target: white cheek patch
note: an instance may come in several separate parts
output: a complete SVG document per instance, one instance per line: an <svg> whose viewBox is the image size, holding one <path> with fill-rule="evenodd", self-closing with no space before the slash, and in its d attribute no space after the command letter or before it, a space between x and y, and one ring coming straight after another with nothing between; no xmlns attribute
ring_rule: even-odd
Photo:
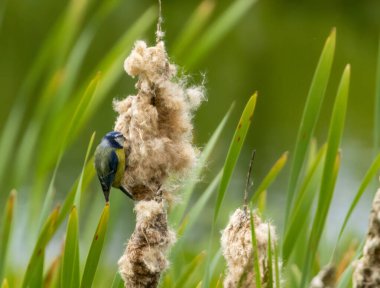
<svg viewBox="0 0 380 288"><path fill-rule="evenodd" d="M115 139L117 143L121 145L122 146L124 146L124 142L125 142L124 138L120 137L119 137Z"/></svg>

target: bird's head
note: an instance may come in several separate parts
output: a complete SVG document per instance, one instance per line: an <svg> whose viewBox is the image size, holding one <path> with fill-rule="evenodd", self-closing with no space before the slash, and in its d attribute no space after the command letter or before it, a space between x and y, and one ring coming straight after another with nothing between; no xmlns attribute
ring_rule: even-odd
<svg viewBox="0 0 380 288"><path fill-rule="evenodd" d="M114 148L123 148L124 146L125 138L122 133L115 131L111 131L105 135L103 139L107 141L110 146Z"/></svg>

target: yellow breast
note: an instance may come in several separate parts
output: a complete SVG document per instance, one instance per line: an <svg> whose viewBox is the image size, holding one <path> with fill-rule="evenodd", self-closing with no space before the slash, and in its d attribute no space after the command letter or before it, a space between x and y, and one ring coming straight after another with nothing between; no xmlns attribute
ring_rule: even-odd
<svg viewBox="0 0 380 288"><path fill-rule="evenodd" d="M114 180L112 187L113 186L117 188L121 186L122 180L124 176L125 168L125 154L124 149L116 149L115 151L117 155L119 163L117 169Z"/></svg>

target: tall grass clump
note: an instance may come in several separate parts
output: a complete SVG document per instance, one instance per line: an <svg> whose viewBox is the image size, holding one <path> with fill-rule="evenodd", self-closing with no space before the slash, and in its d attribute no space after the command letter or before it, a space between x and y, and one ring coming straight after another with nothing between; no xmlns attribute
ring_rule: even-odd
<svg viewBox="0 0 380 288"><path fill-rule="evenodd" d="M161 15L158 22L155 45L149 46L147 41L135 41L153 33L157 12L156 6L149 8L134 19L133 23L114 40L100 59L91 65L90 72L83 72L81 68L103 24L120 5L120 1L104 1L98 5L86 0L80 1L72 0L55 22L28 71L2 126L0 142L0 180L3 184L0 193L0 287L129 287L310 287L376 287L378 280L379 192L375 194L367 235L360 245L344 246L348 223L361 198L377 177L380 167L379 140L379 79L377 79L374 142L375 156L359 186L341 225L333 248L323 241L342 163L342 143L350 91L351 69L349 63L344 67L337 87L329 83L334 64L337 31L333 29L327 38L312 78L294 144L275 161L259 183L250 186L250 167L243 203L226 205L225 200L229 193L243 195L230 186L235 177L235 168L247 164L240 155L255 123L255 110L260 108L260 97L258 92L247 98L230 140L222 141L235 104L229 108L203 147L196 140L198 126L194 122L195 112L205 98L206 84L194 85L183 69L173 64L171 57L186 68L193 67L219 45L227 34L254 4L256 0L238 0L216 15L218 2L203 0L189 17L179 37L167 48L163 36ZM117 116L113 130L120 131L126 139L124 149L127 161L122 183L136 199L133 203L112 192L111 202L104 205L101 201L100 185L94 177L93 148L99 137L92 125L94 117L101 117L100 107L111 110L112 104ZM280 208L285 223L277 223L268 217L266 197L282 171L289 168L287 183L281 185L287 191L285 204ZM112 95L111 90L123 76L123 65L128 75L136 79L134 95L123 97ZM333 102L325 142L315 137L323 106ZM227 152L216 172L209 168L208 163L218 163L212 152L225 146ZM65 174L63 186L61 181L65 161L77 175L73 180ZM336 90L334 99L325 100L328 86ZM5 5L0 6L0 29ZM70 157L73 150L79 151L80 158ZM331 257L321 257L322 251L328 251ZM101 118L111 126L113 120ZM127 240L124 252L121 242ZM30 109L24 104L34 102Z"/></svg>

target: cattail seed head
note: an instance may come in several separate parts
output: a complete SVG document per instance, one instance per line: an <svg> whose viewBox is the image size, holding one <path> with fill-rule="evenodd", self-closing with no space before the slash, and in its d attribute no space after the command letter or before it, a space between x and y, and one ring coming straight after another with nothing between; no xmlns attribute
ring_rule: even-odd
<svg viewBox="0 0 380 288"><path fill-rule="evenodd" d="M222 232L221 244L224 257L227 263L227 270L224 285L225 288L234 288L238 287L240 282L241 287L256 287L255 282L255 277L253 265L254 263L254 257L258 257L260 265L260 276L263 281L265 277L267 264L267 254L269 242L268 233L268 229L270 229L272 250L274 250L274 246L277 240L274 226L262 221L256 211L253 211L253 221L255 228L256 238L258 250L258 254L254 255L252 243L252 239L250 219L250 212L239 208L232 215L227 226ZM272 263L275 263L274 258Z"/></svg>
<svg viewBox="0 0 380 288"><path fill-rule="evenodd" d="M354 265L355 269L353 276L353 283L354 287L360 288L371 287L379 287L380 283L380 188L375 195L372 205L372 208L370 216L369 225L366 241L363 250L363 254L362 258L357 261Z"/></svg>
<svg viewBox="0 0 380 288"><path fill-rule="evenodd" d="M161 273L168 267L169 263L166 257L167 248L175 242L175 233L168 228L166 211L163 202L158 202L154 200L148 201L141 201L136 204L135 211L137 216L135 229L129 241L123 256L119 259L119 271L125 283L125 287L135 288L140 287L155 287L158 285Z"/></svg>
<svg viewBox="0 0 380 288"><path fill-rule="evenodd" d="M124 184L137 200L148 200L153 199L157 190L163 187L166 192L173 189L167 181L169 175L173 178L180 178L193 167L199 151L192 145L192 114L204 99L204 88L199 86L187 87L186 80L176 79L177 67L169 62L164 44L161 40L156 46L148 47L144 41L137 41L133 50L124 63L124 67L127 73L133 77L138 76L136 87L138 91L136 96L130 96L123 100L114 102L114 109L119 115L116 121L114 130L121 132L126 137L125 148L127 156L127 166L124 178Z"/></svg>
<svg viewBox="0 0 380 288"><path fill-rule="evenodd" d="M159 41L154 47L148 47L144 41L137 41L133 50L124 63L125 70L131 77L139 77L136 84L137 94L120 101L114 101L114 109L119 115L116 121L114 130L122 133L125 138L126 167L122 185L127 188L137 202L135 206L136 218L136 227L119 262L119 270L126 287L132 288L143 287L157 287L161 274L169 265L166 254L171 245L175 242L175 233L169 229L167 221L167 210L166 205L173 197L172 193L178 186L179 181L188 173L195 163L199 151L192 145L192 114L204 99L204 92L202 87L188 87L185 80L177 77L177 67L170 63L163 42ZM158 34L158 40L162 37Z"/></svg>

